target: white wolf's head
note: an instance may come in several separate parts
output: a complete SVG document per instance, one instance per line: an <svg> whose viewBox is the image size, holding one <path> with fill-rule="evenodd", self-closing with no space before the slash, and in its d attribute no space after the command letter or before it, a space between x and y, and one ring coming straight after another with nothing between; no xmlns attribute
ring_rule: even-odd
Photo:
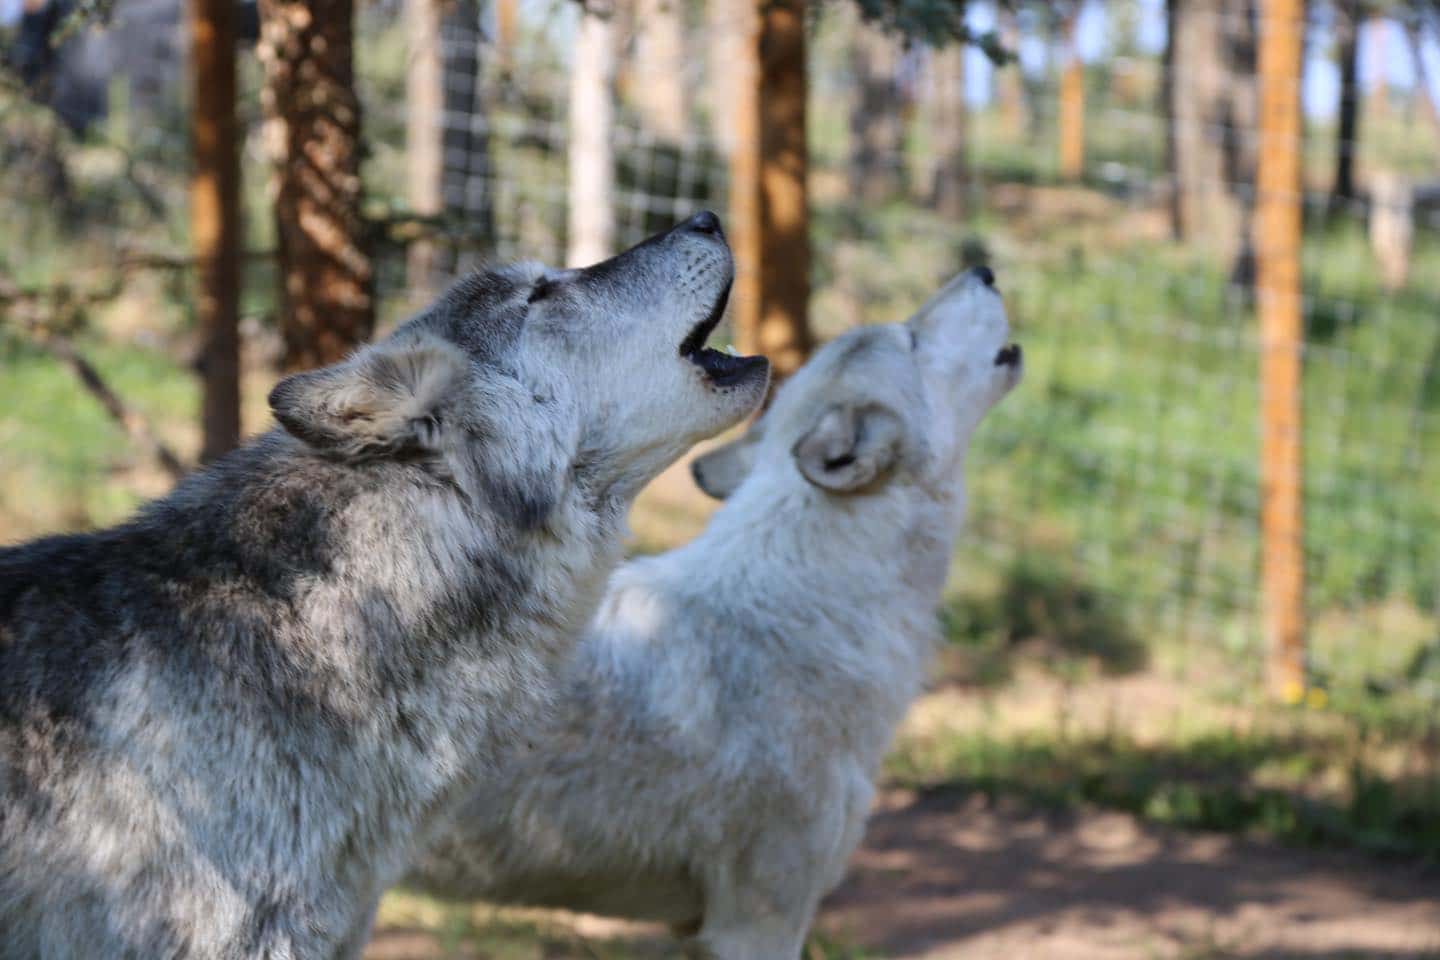
<svg viewBox="0 0 1440 960"><path fill-rule="evenodd" d="M733 262L716 217L707 211L600 264L573 271L525 263L467 277L393 335L337 365L288 377L271 392L270 405L284 428L322 455L364 463L401 460L431 464L472 493L499 500L538 524L570 484L596 497L625 501L696 441L727 428L754 409L765 393L769 366L763 358L731 356L703 347L721 317L733 277Z"/></svg>
<svg viewBox="0 0 1440 960"><path fill-rule="evenodd" d="M1009 324L990 269L980 267L957 276L906 323L871 326L853 330L826 345L779 391L771 408L744 436L697 459L692 469L700 486L714 497L727 498L752 472L777 471L770 479L803 481L829 495L845 497L877 492L898 476L940 491L960 482L960 468L974 430L986 412L1018 383L1022 370L1020 347L1008 344Z"/></svg>

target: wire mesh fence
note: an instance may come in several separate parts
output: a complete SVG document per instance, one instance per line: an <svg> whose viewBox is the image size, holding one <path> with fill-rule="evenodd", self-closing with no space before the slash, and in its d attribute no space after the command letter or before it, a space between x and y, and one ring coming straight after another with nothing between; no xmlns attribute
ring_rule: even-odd
<svg viewBox="0 0 1440 960"><path fill-rule="evenodd" d="M900 319L963 264L994 265L1030 362L1026 383L985 426L972 463L972 539L957 575L960 590L1049 570L1068 590L1058 617L1105 604L1146 636L1182 638L1181 651L1225 652L1241 673L1259 669L1260 358L1252 245L1254 122L1244 66L1185 46L1254 36L1256 24L1235 6L1194 4L1184 43L1167 42L1165 11L1153 3L1086 4L1068 18L972 3L969 22L1018 50L1018 62L997 68L976 51L938 52L881 34L841 3L812 12L809 87L811 322L822 337L859 323ZM1361 680L1406 648L1393 638L1434 638L1440 609L1440 129L1434 122L1433 33L1408 44L1399 20L1370 20L1361 32L1359 139L1339 140L1335 9L1312 11L1305 65L1303 312L1305 560L1315 670ZM23 303L74 306L65 322L124 396L180 449L194 449L190 278L184 262L187 141L181 8L167 0L117 0L109 24L85 27L40 66L11 72L3 90L3 203L8 222L0 251L9 319ZM537 0L514 7L452 3L435 18L429 49L415 49L416 25L394 1L360 9L355 54L366 150L363 171L382 327L398 320L449 277L484 260L566 260L573 43L581 10L568 0ZM726 7L640 2L614 12L613 246L622 248L702 207L725 210L727 186ZM0 540L113 519L162 486L32 337L12 321L2 329ZM242 68L247 269L242 308L250 380L266 381L275 353L275 278L259 68L247 52ZM1359 190L1335 197L1332 172L1343 144L1354 157ZM1065 171L1062 135L1079 128L1081 168ZM263 427L263 407L251 398L246 426ZM421 96L422 68L439 87Z"/></svg>

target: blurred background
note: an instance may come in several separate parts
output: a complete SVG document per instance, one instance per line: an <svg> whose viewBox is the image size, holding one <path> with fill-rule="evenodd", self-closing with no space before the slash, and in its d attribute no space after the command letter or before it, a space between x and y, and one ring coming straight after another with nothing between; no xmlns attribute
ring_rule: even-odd
<svg viewBox="0 0 1440 960"><path fill-rule="evenodd" d="M1418 0L661 0L0 0L0 543L111 523L269 422L264 396L280 372L330 362L419 309L454 276L485 261L592 262L705 207L722 213L740 268L725 336L793 371L815 344L857 324L901 320L961 267L991 264L1026 352L1027 380L984 424L970 464L971 519L944 608L941 669L906 724L886 772L888 791L853 876L827 907L807 956L1440 956L1440 251L1440 2ZM664 956L652 932L400 895L385 903L373 958ZM659 479L635 510L636 551L662 550L693 537L711 510L680 468Z"/></svg>

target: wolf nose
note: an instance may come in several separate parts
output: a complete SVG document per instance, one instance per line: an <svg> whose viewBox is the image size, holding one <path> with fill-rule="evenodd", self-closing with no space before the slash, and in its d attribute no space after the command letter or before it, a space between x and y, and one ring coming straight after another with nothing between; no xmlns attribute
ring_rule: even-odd
<svg viewBox="0 0 1440 960"><path fill-rule="evenodd" d="M971 275L982 282L987 287L993 288L995 284L995 277L993 272L990 267L981 265L972 269Z"/></svg>
<svg viewBox="0 0 1440 960"><path fill-rule="evenodd" d="M677 229L719 236L723 235L720 221L717 215L713 212L707 210L697 213L681 224Z"/></svg>

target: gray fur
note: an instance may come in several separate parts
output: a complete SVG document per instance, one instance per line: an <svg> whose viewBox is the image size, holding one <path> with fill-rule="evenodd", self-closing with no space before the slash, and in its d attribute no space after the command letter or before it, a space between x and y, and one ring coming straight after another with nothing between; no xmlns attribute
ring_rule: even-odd
<svg viewBox="0 0 1440 960"><path fill-rule="evenodd" d="M999 299L978 273L961 275L908 323L859 329L826 346L780 391L772 407L745 437L699 458L694 471L702 486L729 499L700 538L682 549L626 564L613 578L596 619L569 664L555 715L497 775L486 780L410 874L410 883L432 893L657 920L694 934L701 953L727 960L796 960L819 898L839 880L863 830L879 762L927 667L936 634L934 614L964 512L963 468L970 437L984 413L1020 380L1019 360L999 362L1008 327Z"/></svg>
<svg viewBox="0 0 1440 960"><path fill-rule="evenodd" d="M519 265L466 279L390 337L339 365L285 379L270 396L282 426L184 482L116 529L0 549L0 958L294 960L357 955L370 904L410 857L418 837L518 738L545 696L545 681L588 619L618 552L627 506L640 486L696 440L737 421L761 398L765 375L719 389L677 347L722 299L733 272L723 240L685 225L588 272Z"/></svg>

